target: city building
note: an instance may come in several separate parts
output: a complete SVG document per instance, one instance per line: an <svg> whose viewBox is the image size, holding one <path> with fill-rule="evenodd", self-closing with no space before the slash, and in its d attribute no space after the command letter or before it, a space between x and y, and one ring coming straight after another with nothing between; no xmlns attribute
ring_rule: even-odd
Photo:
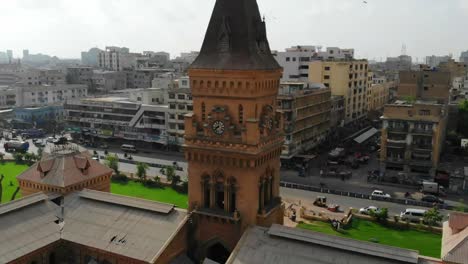
<svg viewBox="0 0 468 264"><path fill-rule="evenodd" d="M198 57L199 53L198 51L192 51L190 52L185 52L187 53L182 52L176 59L176 60L183 61L189 64L193 63L194 60Z"/></svg>
<svg viewBox="0 0 468 264"><path fill-rule="evenodd" d="M309 72L309 81L316 83L322 83L331 90L332 95L337 96L343 96L345 100L345 124L355 122L366 117L368 109L367 101L368 103L367 95L369 71L367 60L337 60L335 61L315 61L310 63Z"/></svg>
<svg viewBox="0 0 468 264"><path fill-rule="evenodd" d="M99 64L99 54L104 51L97 48L91 48L89 51L81 52L81 64L85 66L97 67Z"/></svg>
<svg viewBox="0 0 468 264"><path fill-rule="evenodd" d="M106 47L104 51L99 51L98 56L98 67L105 70L110 71L122 71L125 69L134 68L136 63L136 58L141 56L141 54L131 53L128 48L122 47L123 48L110 46L111 47Z"/></svg>
<svg viewBox="0 0 468 264"><path fill-rule="evenodd" d="M90 98L86 99L69 101L63 106L66 112L66 120L69 126L81 130L85 140L93 141L106 140L118 141L122 144L127 143L132 144L139 148L145 149L160 148L167 145L167 118L168 106L164 104L164 92L159 89L143 89L139 90L132 90L129 96L119 97Z"/></svg>
<svg viewBox="0 0 468 264"><path fill-rule="evenodd" d="M443 149L445 140L448 115L448 104L451 86L450 81L450 73L433 71L408 71L400 73L400 83L398 89L398 95L400 99L393 103L385 106L384 113L382 117L383 125L380 157L382 162L382 168L389 168L401 170L408 172L422 172L435 176L440 162L440 154Z"/></svg>
<svg viewBox="0 0 468 264"><path fill-rule="evenodd" d="M115 90L122 90L127 88L127 75L124 71L120 71L93 70L92 83L93 89L104 93L108 93Z"/></svg>
<svg viewBox="0 0 468 264"><path fill-rule="evenodd" d="M169 85L169 89L167 91L167 97L166 101L169 106L168 131L168 142L170 145L181 146L184 144L185 126L185 115L193 111L193 106L192 95L190 87L190 81L188 77L182 77L177 80L175 80L174 85Z"/></svg>
<svg viewBox="0 0 468 264"><path fill-rule="evenodd" d="M21 78L20 84L24 85L34 86L41 85L62 85L66 83L66 74L60 69L45 69L27 68L29 69L22 70L19 74Z"/></svg>
<svg viewBox="0 0 468 264"><path fill-rule="evenodd" d="M445 56L437 56L433 55L431 56L427 56L426 59L426 64L430 67L434 68L439 66L439 64L443 62L447 62L452 59L452 57L451 55Z"/></svg>
<svg viewBox="0 0 468 264"><path fill-rule="evenodd" d="M281 158L285 159L289 159L299 154L307 151L315 147L320 143L324 141L328 135L330 127L331 107L331 90L320 84L316 85L312 84L302 83L283 82L280 85L279 93L277 99L277 111L280 116L280 127L282 127L285 139L282 150Z"/></svg>
<svg viewBox="0 0 468 264"><path fill-rule="evenodd" d="M156 78L166 73L170 72L172 71L168 69L152 68L138 68L140 69L132 70L127 70L125 71L126 75L127 88L149 88L153 87L154 88L152 85L152 81Z"/></svg>
<svg viewBox="0 0 468 264"><path fill-rule="evenodd" d="M411 70L412 66L412 57L407 55L401 55L397 57L388 57L385 63L385 68L387 71L391 71L395 72Z"/></svg>
<svg viewBox="0 0 468 264"><path fill-rule="evenodd" d="M466 52L462 52L460 58L460 62L467 64L468 64L468 51L464 51Z"/></svg>
<svg viewBox="0 0 468 264"><path fill-rule="evenodd" d="M62 104L68 100L77 99L87 97L87 91L88 89L86 85L61 84L53 85L22 85L18 84L13 86L10 90L13 89L15 92L15 102L16 107L29 107L44 106L56 104ZM7 97L12 92L8 90L6 91ZM0 91L0 95L4 92Z"/></svg>
<svg viewBox="0 0 468 264"><path fill-rule="evenodd" d="M278 62L283 68L283 74L281 81L309 82L309 65L311 61L320 60L349 59L354 57L354 49L343 49L332 47L327 48L326 51L321 51L321 47L313 46L294 46L287 49L283 52L272 52Z"/></svg>
<svg viewBox="0 0 468 264"><path fill-rule="evenodd" d="M344 125L345 113L345 101L344 96L340 96L332 95L331 98L331 102L330 123L330 127L331 132L332 132L336 131L338 127L340 127Z"/></svg>
<svg viewBox="0 0 468 264"><path fill-rule="evenodd" d="M90 90L94 89L93 88L93 74L94 76L93 68L88 66L75 66L71 67L67 67L66 72L66 80L68 84L80 84L87 85Z"/></svg>
<svg viewBox="0 0 468 264"><path fill-rule="evenodd" d="M371 73L370 72L368 83L368 112L374 111L381 112L386 104L390 101L390 91L396 86L394 81L387 81L386 77L378 77Z"/></svg>
<svg viewBox="0 0 468 264"><path fill-rule="evenodd" d="M29 124L30 128L34 126L40 128L50 128L49 131L53 131L55 125L65 120L65 113L62 105L52 105L50 106L38 107L24 108L20 107L16 107L13 109L15 121L25 124Z"/></svg>
<svg viewBox="0 0 468 264"><path fill-rule="evenodd" d="M110 192L110 179L114 171L97 161L93 159L89 152L81 150L75 145L64 145L60 146L52 146L48 151L43 153L42 159L34 164L29 169L17 176L22 196L27 196L36 193L58 193L65 195L77 190L88 189L106 192Z"/></svg>
<svg viewBox="0 0 468 264"><path fill-rule="evenodd" d="M12 108L13 107L16 105L16 92L14 89L10 88L7 86L0 86L0 109Z"/></svg>
<svg viewBox="0 0 468 264"><path fill-rule="evenodd" d="M0 64L0 86L9 86L22 81L22 74L26 69L21 65L16 63L14 64Z"/></svg>

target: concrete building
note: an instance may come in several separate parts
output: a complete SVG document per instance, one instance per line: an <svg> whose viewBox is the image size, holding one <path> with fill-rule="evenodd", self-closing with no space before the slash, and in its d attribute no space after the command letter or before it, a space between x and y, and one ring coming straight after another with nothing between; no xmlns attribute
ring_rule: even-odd
<svg viewBox="0 0 468 264"><path fill-rule="evenodd" d="M53 105L51 106L23 108L17 107L13 109L14 115L16 120L21 123L30 124L31 127L35 126L39 128L50 128L49 131L53 131L54 126L65 119L65 113L64 109L62 105Z"/></svg>
<svg viewBox="0 0 468 264"><path fill-rule="evenodd" d="M345 113L345 101L344 96L338 96L332 95L331 98L331 103L330 124L330 128L332 132L337 130L337 128L342 126L344 125Z"/></svg>
<svg viewBox="0 0 468 264"><path fill-rule="evenodd" d="M130 53L129 49L124 47L120 48L121 47L116 47L110 46L112 47L106 47L104 51L99 51L98 56L98 67L104 70L111 71L122 71L125 69L135 68L136 60L137 56L138 58L142 54Z"/></svg>
<svg viewBox="0 0 468 264"><path fill-rule="evenodd" d="M383 111L384 106L390 101L390 90L395 89L396 86L394 81L387 81L386 77L377 77L371 73L369 76L368 85L369 87L367 92L368 94L368 111L375 111L379 112Z"/></svg>
<svg viewBox="0 0 468 264"><path fill-rule="evenodd" d="M16 107L28 107L45 106L55 104L61 104L69 100L83 98L87 97L87 92L88 88L84 85L76 85L61 84L57 85L39 85L33 86L15 85L13 88L16 94Z"/></svg>
<svg viewBox="0 0 468 264"><path fill-rule="evenodd" d="M89 51L81 52L81 64L85 66L98 67L99 63L99 54L104 51L97 48L91 48Z"/></svg>
<svg viewBox="0 0 468 264"><path fill-rule="evenodd" d="M383 123L381 149L380 155L383 168L393 168L410 172L416 172L429 173L434 176L439 166L440 160L440 154L444 146L448 116L448 104L451 86L450 79L450 73L446 72L424 71L408 71L400 73L400 83L398 89L398 95L401 100L385 106L383 117Z"/></svg>
<svg viewBox="0 0 468 264"><path fill-rule="evenodd" d="M368 103L367 95L369 71L367 60L337 60L335 61L315 61L310 63L309 72L309 81L316 83L322 83L331 90L332 95L337 96L343 96L345 100L345 124L351 123L366 117L368 109L367 101Z"/></svg>
<svg viewBox="0 0 468 264"><path fill-rule="evenodd" d="M167 91L167 97L166 101L169 106L168 131L168 143L172 145L181 146L184 144L185 126L185 115L193 112L193 104L192 93L190 87L190 81L188 77L182 77L174 81L174 85L169 85L169 89Z"/></svg>
<svg viewBox="0 0 468 264"><path fill-rule="evenodd" d="M281 155L282 159L289 159L300 153L310 150L325 140L328 135L330 127L331 105L331 90L321 85L317 85L302 83L283 82L281 83L277 99L277 111L280 116L280 127L282 127L285 138Z"/></svg>
<svg viewBox="0 0 468 264"><path fill-rule="evenodd" d="M20 72L19 75L21 79L20 83L26 86L49 85L61 85L66 84L66 73L61 69L43 69L29 68Z"/></svg>
<svg viewBox="0 0 468 264"><path fill-rule="evenodd" d="M122 90L127 88L127 76L126 72L118 71L93 70L92 85L94 89L104 93L108 93L115 90Z"/></svg>
<svg viewBox="0 0 468 264"><path fill-rule="evenodd" d="M93 88L93 74L94 76L93 68L88 66L75 66L71 67L67 67L66 72L66 80L68 84L80 84L87 85L90 90L94 89Z"/></svg>
<svg viewBox="0 0 468 264"><path fill-rule="evenodd" d="M167 121L168 106L163 104L164 98L164 93L159 89L132 90L130 97L111 97L86 99L71 101L67 102L64 107L66 112L66 121L71 127L80 128L87 140L113 140L122 143L129 143L143 149L156 148L167 145Z"/></svg>
<svg viewBox="0 0 468 264"><path fill-rule="evenodd" d="M161 88L152 86L152 82L154 79L171 71L167 69L153 68L138 68L140 69L132 70L126 70L125 72L126 74L127 88Z"/></svg>
<svg viewBox="0 0 468 264"><path fill-rule="evenodd" d="M283 68L283 74L281 81L309 82L309 66L310 62L317 60L351 59L354 57L354 49L342 49L334 47L330 47L323 51L318 46L294 46L287 49L283 52L272 52L278 62Z"/></svg>
<svg viewBox="0 0 468 264"><path fill-rule="evenodd" d="M411 70L412 66L412 57L407 55L401 55L397 57L388 57L385 63L385 69L388 71L394 71L394 72Z"/></svg>
<svg viewBox="0 0 468 264"><path fill-rule="evenodd" d="M468 51L464 51L466 52L462 52L460 58L460 62L463 63L468 64Z"/></svg>
<svg viewBox="0 0 468 264"><path fill-rule="evenodd" d="M434 68L439 66L439 64L443 62L447 62L452 59L452 57L451 55L445 56L437 56L434 55L430 56L426 56L426 64L430 67Z"/></svg>
<svg viewBox="0 0 468 264"><path fill-rule="evenodd" d="M194 60L198 57L199 53L198 51L192 51L190 52L183 52L175 59L178 60L183 61L189 64L193 63Z"/></svg>
<svg viewBox="0 0 468 264"><path fill-rule="evenodd" d="M0 109L12 108L13 107L16 105L16 91L13 89L6 86L0 86Z"/></svg>

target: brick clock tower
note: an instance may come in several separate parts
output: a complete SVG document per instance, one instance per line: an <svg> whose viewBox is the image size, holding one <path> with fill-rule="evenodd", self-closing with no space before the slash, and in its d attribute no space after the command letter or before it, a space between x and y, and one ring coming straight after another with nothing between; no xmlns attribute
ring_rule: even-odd
<svg viewBox="0 0 468 264"><path fill-rule="evenodd" d="M196 257L202 259L206 257L223 262L234 248L245 229L252 225L269 226L274 223L283 224L283 210L279 196L280 164L280 156L283 141L276 112L276 99L282 73L282 69L271 54L266 34L265 22L261 18L256 0L217 0L206 34L200 54L189 69L194 107L193 114L187 115L185 121L185 155L188 162L189 186L189 210L192 214L192 241Z"/></svg>

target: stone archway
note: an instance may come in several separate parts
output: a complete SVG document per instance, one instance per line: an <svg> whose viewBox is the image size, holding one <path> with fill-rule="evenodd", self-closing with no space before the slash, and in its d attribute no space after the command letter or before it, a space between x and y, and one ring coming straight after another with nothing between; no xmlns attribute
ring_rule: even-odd
<svg viewBox="0 0 468 264"><path fill-rule="evenodd" d="M205 258L215 261L222 264L226 262L228 259L231 253L225 243L223 242L219 239L214 239L208 242L207 242L204 248Z"/></svg>

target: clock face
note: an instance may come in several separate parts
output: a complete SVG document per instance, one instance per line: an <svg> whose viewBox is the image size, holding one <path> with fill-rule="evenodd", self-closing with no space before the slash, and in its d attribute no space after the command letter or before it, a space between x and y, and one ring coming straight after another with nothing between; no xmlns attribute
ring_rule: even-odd
<svg viewBox="0 0 468 264"><path fill-rule="evenodd" d="M224 134L225 130L225 124L221 121L218 120L214 122L212 126L212 129L215 134L220 135Z"/></svg>

